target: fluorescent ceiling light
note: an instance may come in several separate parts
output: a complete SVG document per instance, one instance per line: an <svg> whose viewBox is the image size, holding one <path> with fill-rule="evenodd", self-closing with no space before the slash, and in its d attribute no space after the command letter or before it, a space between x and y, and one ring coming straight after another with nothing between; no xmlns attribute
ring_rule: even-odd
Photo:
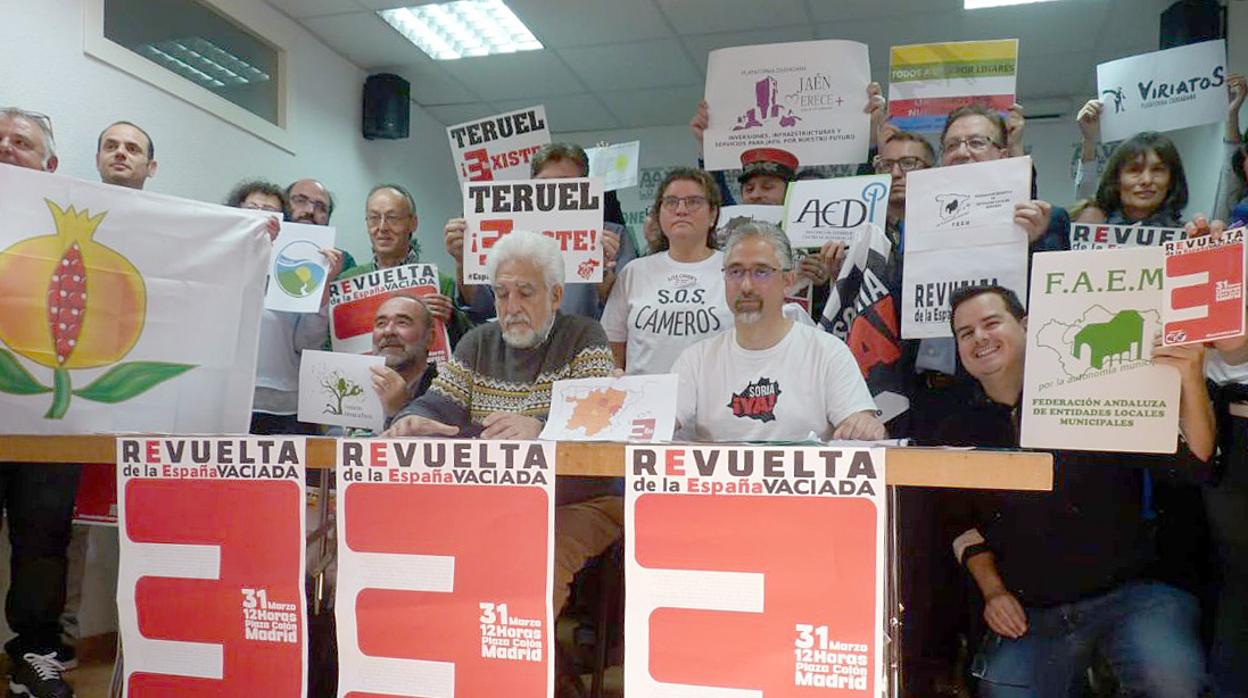
<svg viewBox="0 0 1248 698"><path fill-rule="evenodd" d="M1036 3L1041 2L1050 2L1055 0L964 0L964 9L968 10L1007 6Z"/></svg>
<svg viewBox="0 0 1248 698"><path fill-rule="evenodd" d="M450 60L470 56L479 56L542 49L542 45L531 32L501 0L459 0L452 2L378 11L378 15L435 60Z"/></svg>
<svg viewBox="0 0 1248 698"><path fill-rule="evenodd" d="M140 54L191 80L212 88L231 87L269 81L270 75L205 39L197 37L164 40L139 46L137 50Z"/></svg>

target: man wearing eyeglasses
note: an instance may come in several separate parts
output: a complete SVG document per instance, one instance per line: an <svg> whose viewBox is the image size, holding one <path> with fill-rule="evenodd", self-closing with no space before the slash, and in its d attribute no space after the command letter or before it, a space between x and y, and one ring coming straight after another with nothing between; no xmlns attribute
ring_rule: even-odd
<svg viewBox="0 0 1248 698"><path fill-rule="evenodd" d="M0 463L0 501L8 522L11 545L10 580L5 606L6 622L16 636L5 644L10 666L9 695L26 695L38 698L73 698L73 689L61 678L65 667L58 659L72 657L72 652L62 645L60 616L66 604L67 548L70 540L72 511L82 466L74 464ZM48 172L56 171L58 163L50 118L17 108L0 108L0 164Z"/></svg>
<svg viewBox="0 0 1248 698"><path fill-rule="evenodd" d="M756 222L736 227L726 243L724 279L728 304L735 317L734 329L696 343L682 352L672 369L679 377L677 419L682 436L700 441L765 441L806 439L811 432L823 439L882 440L887 435L853 355L841 340L817 328L794 322L783 314L785 288L794 280L794 255L786 235L774 225Z"/></svg>
<svg viewBox="0 0 1248 698"><path fill-rule="evenodd" d="M134 189L142 190L149 178L155 176L158 164L154 157L154 144L149 134L137 125L127 121L119 121L110 125L101 132L97 140L97 168L102 182Z"/></svg>
<svg viewBox="0 0 1248 698"><path fill-rule="evenodd" d="M387 268L420 263L420 245L413 237L419 225L413 197L403 186L395 184L380 184L371 189L366 201L365 221L373 254L373 261L344 271L340 278L349 278ZM439 271L439 293L421 297L434 318L445 323L453 345L471 326L466 315L451 301L456 289L454 279Z"/></svg>

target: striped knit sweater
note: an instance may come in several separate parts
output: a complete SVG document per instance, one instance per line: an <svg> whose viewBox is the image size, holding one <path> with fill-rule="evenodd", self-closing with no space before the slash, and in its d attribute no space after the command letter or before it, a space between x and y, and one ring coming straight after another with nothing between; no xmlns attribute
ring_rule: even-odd
<svg viewBox="0 0 1248 698"><path fill-rule="evenodd" d="M460 427L460 437L479 436L483 417L495 412L517 413L545 420L549 412L552 383L559 380L610 376L614 367L613 358L604 332L598 322L589 318L559 313L546 341L532 349L515 349L505 344L498 323L493 322L477 327L460 340L451 359L440 366L437 377L428 391L398 412L393 419L409 415L418 415Z"/></svg>

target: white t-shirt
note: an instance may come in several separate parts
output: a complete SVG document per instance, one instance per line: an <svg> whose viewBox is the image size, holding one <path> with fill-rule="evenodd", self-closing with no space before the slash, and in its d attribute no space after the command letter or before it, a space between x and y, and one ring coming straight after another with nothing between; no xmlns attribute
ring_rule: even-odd
<svg viewBox="0 0 1248 698"><path fill-rule="evenodd" d="M666 251L633 260L619 274L600 319L610 342L626 342L626 371L630 374L667 374L680 352L693 343L731 328L734 320L726 302L722 268L724 256L721 251L715 251L704 261L693 263L675 262Z"/></svg>
<svg viewBox="0 0 1248 698"><path fill-rule="evenodd" d="M673 369L679 379L677 418L684 438L699 441L770 441L806 439L812 432L824 440L831 438L835 425L857 412L877 410L852 353L841 340L823 330L795 323L780 342L766 350L745 350L738 344L735 329L691 346L680 355Z"/></svg>

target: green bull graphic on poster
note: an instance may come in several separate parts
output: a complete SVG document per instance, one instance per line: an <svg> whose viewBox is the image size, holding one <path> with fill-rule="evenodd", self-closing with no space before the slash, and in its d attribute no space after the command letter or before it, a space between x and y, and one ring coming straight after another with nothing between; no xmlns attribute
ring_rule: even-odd
<svg viewBox="0 0 1248 698"><path fill-rule="evenodd" d="M1161 330L1163 295L1161 281L1162 249L1149 248L1043 253L1033 257L1022 412L1022 442L1023 447L1172 453L1177 445L1179 376L1175 369L1151 363L1153 345Z"/></svg>

